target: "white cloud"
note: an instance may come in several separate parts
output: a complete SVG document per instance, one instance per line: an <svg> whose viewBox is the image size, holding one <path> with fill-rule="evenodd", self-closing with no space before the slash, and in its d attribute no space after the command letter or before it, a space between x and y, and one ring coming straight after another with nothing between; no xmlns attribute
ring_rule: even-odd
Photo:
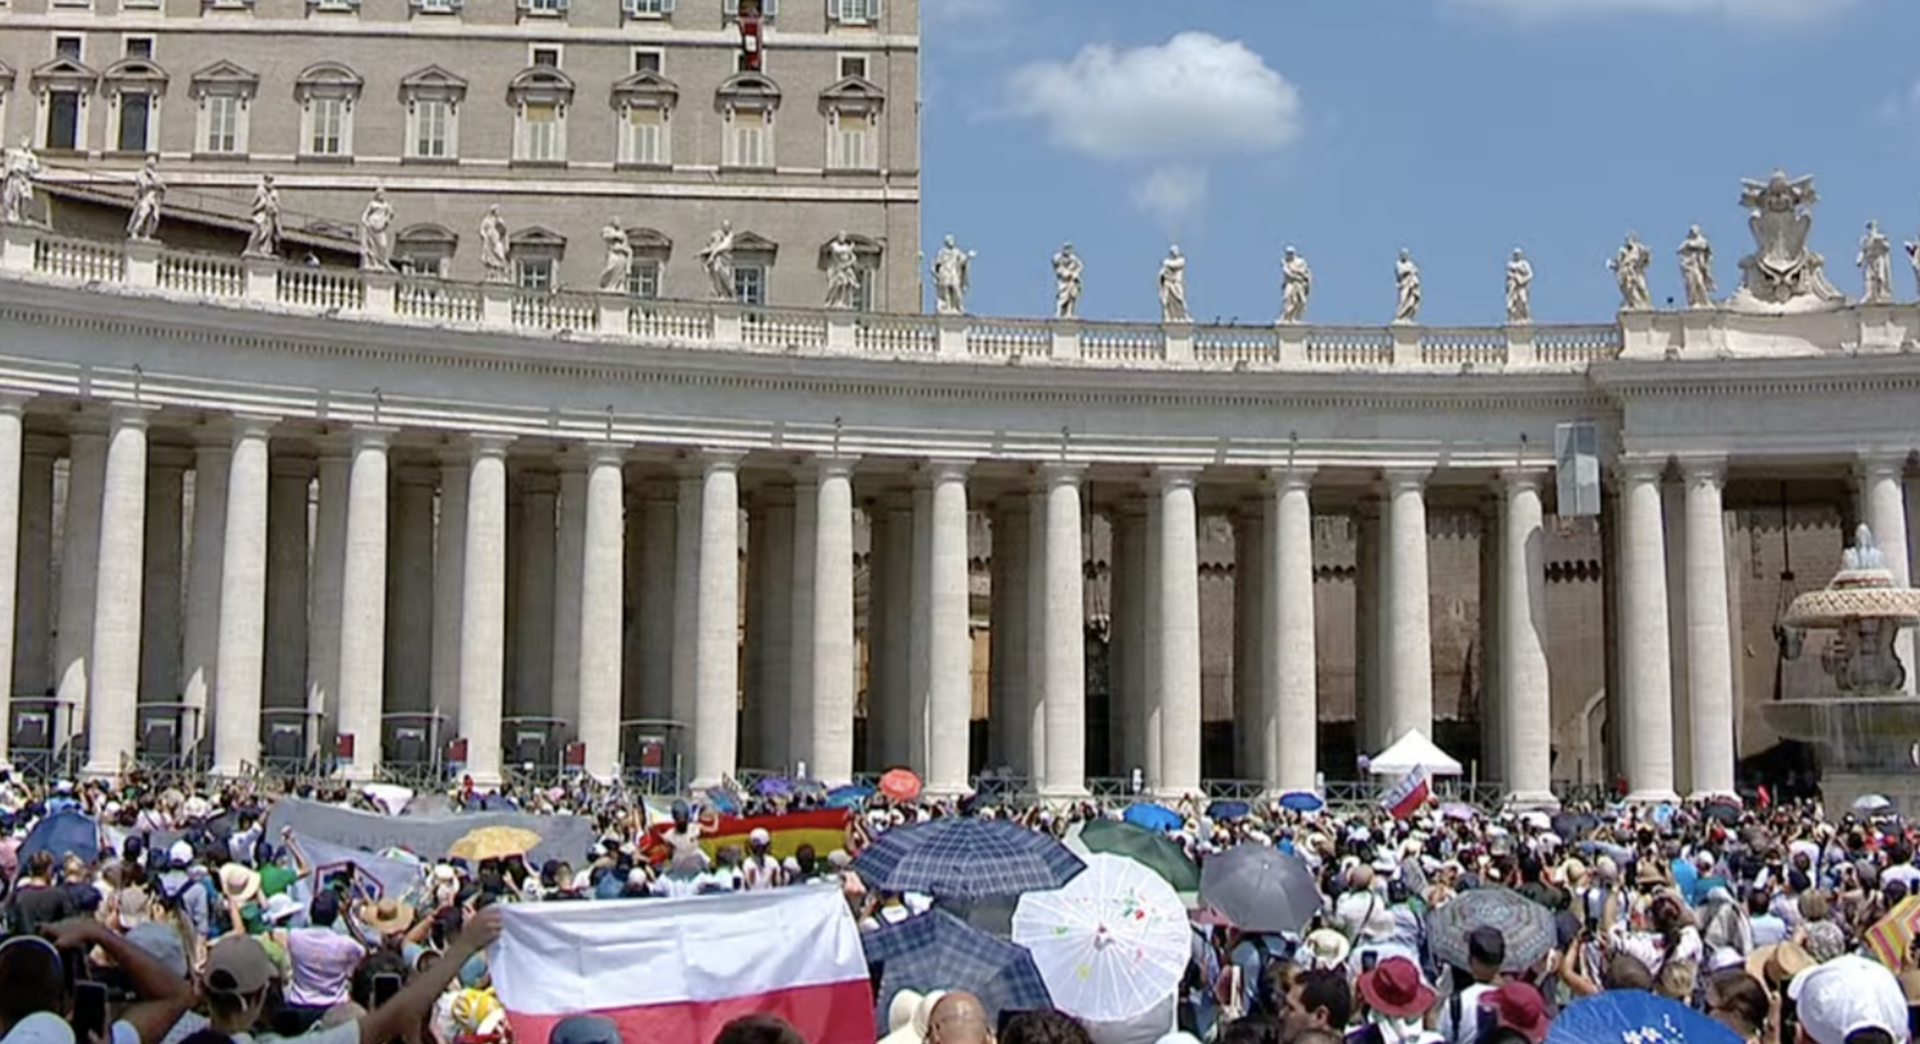
<svg viewBox="0 0 1920 1044"><path fill-rule="evenodd" d="M1089 45L1068 61L1042 62L1021 67L1009 77L1007 114L1041 122L1055 146L1102 161L1135 161L1153 164L1132 188L1131 201L1172 230L1187 224L1205 206L1209 175L1207 162L1228 156L1271 152L1292 143L1302 132L1304 107L1298 90L1245 44L1200 32L1184 32L1161 44L1122 50L1103 44Z"/></svg>
<svg viewBox="0 0 1920 1044"><path fill-rule="evenodd" d="M1089 45L1067 62L1040 62L1018 69L1009 80L1010 113L1043 122L1056 145L1097 158L1112 159L1231 154L1272 150L1292 142L1300 132L1303 106L1298 91L1246 45L1200 32L1185 32L1162 44L1122 50L1103 44Z"/></svg>
<svg viewBox="0 0 1920 1044"><path fill-rule="evenodd" d="M1204 206L1209 184L1207 171L1203 166L1174 163L1155 167L1132 188L1131 199L1135 205L1155 218L1171 236L1185 229Z"/></svg>
<svg viewBox="0 0 1920 1044"><path fill-rule="evenodd" d="M1646 15L1714 16L1738 23L1754 24L1805 23L1822 21L1857 5L1861 0L1441 0L1447 5L1462 8L1488 10L1522 21L1537 22L1619 14Z"/></svg>

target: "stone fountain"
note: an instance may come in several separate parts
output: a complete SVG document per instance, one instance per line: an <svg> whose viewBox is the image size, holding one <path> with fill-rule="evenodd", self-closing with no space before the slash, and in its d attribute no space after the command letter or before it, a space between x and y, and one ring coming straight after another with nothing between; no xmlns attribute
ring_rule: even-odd
<svg viewBox="0 0 1920 1044"><path fill-rule="evenodd" d="M1797 659L1807 631L1831 632L1819 661L1832 686L1826 691L1789 697L1762 706L1763 719L1783 737L1807 742L1815 747L1822 775L1822 791L1829 812L1843 812L1861 795L1872 793L1887 795L1901 811L1920 811L1920 770L1915 769L1914 752L1920 736L1920 700L1905 692L1908 669L1895 651L1901 629L1920 623L1920 591L1897 584L1866 526L1859 527L1854 547L1845 550L1842 568L1826 588L1798 595L1781 620L1785 656Z"/></svg>

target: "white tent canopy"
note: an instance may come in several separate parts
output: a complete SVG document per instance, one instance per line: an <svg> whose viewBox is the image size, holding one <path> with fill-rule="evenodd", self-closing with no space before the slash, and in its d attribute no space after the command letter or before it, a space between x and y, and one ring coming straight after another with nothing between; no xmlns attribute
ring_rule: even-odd
<svg viewBox="0 0 1920 1044"><path fill-rule="evenodd" d="M1397 741L1371 759L1368 768L1370 773L1377 776L1403 776L1423 767L1432 775L1457 776L1463 772L1462 764L1446 753L1418 729L1408 732Z"/></svg>

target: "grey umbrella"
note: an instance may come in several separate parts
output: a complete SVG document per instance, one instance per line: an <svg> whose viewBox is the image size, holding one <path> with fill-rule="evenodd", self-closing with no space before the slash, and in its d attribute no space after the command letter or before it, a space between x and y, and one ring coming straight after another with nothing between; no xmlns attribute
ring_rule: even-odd
<svg viewBox="0 0 1920 1044"><path fill-rule="evenodd" d="M1322 906L1322 898L1313 875L1301 857L1265 846L1240 845L1209 857L1202 866L1199 895L1200 905L1213 911L1242 931L1264 933L1300 932Z"/></svg>

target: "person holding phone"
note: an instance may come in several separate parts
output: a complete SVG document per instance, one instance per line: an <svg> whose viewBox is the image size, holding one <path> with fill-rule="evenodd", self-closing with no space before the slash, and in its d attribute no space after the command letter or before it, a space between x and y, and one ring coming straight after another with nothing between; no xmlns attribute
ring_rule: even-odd
<svg viewBox="0 0 1920 1044"><path fill-rule="evenodd" d="M15 936L0 945L0 1038L44 1044L62 1044L77 1040L82 1044L157 1044L194 1002L192 986L105 924L89 918L68 920L44 927L41 936ZM122 969L141 1000L125 1010L119 1020L109 1023L105 993L100 984L83 979L71 984L63 951L83 955L97 947Z"/></svg>

